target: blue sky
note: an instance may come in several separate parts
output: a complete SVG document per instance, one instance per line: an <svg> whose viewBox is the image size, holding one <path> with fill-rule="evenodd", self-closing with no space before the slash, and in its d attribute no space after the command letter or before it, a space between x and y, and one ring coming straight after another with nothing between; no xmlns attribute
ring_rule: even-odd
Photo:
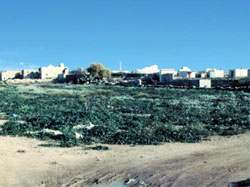
<svg viewBox="0 0 250 187"><path fill-rule="evenodd" d="M7 69L13 69L34 68L51 64L56 65L63 61L71 70L78 67L87 67L93 62L98 62L113 70L119 70L119 61L122 60L124 70L133 70L156 64L161 68L173 68L177 69L183 66L187 66L194 70L199 70L209 67L227 70L233 68L250 68L250 0L0 0L0 70Z"/></svg>

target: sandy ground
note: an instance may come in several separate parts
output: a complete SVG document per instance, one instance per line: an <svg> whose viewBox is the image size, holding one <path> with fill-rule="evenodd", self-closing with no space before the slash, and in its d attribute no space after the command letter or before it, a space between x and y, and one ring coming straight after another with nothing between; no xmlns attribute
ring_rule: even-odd
<svg viewBox="0 0 250 187"><path fill-rule="evenodd" d="M0 136L0 186L83 186L89 186L95 184L107 184L116 181L126 181L126 185L131 186L228 186L229 183L244 180L250 178L250 133L229 137L212 137L210 141L204 141L200 143L191 144L177 143L168 143L157 146L137 146L133 147L126 145L107 145L111 149L106 151L85 150L84 146L74 148L44 147L39 145L47 143L32 139L21 137L4 137Z"/></svg>

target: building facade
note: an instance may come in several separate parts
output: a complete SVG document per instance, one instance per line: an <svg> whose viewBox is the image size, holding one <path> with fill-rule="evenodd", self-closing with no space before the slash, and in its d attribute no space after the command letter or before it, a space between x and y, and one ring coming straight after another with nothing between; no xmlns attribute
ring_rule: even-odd
<svg viewBox="0 0 250 187"><path fill-rule="evenodd" d="M23 70L22 71L22 78L27 79L25 78L36 79L40 78L40 74L39 70L33 69L25 69Z"/></svg>
<svg viewBox="0 0 250 187"><path fill-rule="evenodd" d="M139 69L134 72L135 73L146 74L150 74L159 73L160 70L158 69L158 65L153 65L153 66L142 68L144 69Z"/></svg>
<svg viewBox="0 0 250 187"><path fill-rule="evenodd" d="M213 69L215 70L212 70L207 73L209 78L224 78L224 71L223 70L219 70Z"/></svg>
<svg viewBox="0 0 250 187"><path fill-rule="evenodd" d="M186 67L181 67L183 68L179 69L178 74L179 77L186 78L195 78L195 77L194 73L193 75L190 68Z"/></svg>
<svg viewBox="0 0 250 187"><path fill-rule="evenodd" d="M174 69L164 69L160 70L160 82L164 82L171 81L174 77L175 75L176 77L177 73Z"/></svg>
<svg viewBox="0 0 250 187"><path fill-rule="evenodd" d="M20 78L21 78L21 76L22 72L20 71L4 71L0 72L0 81L4 81L9 79Z"/></svg>
<svg viewBox="0 0 250 187"><path fill-rule="evenodd" d="M232 78L241 78L248 77L248 69L232 69L234 70L230 70L229 73L229 77Z"/></svg>
<svg viewBox="0 0 250 187"><path fill-rule="evenodd" d="M40 73L41 79L52 79L61 78L65 78L66 76L69 72L68 68L64 66L64 64L62 63L58 66L54 66L50 65L46 67L42 67L39 69Z"/></svg>
<svg viewBox="0 0 250 187"><path fill-rule="evenodd" d="M186 78L196 78L196 74L198 74L196 72L192 72L180 71L178 74L179 77Z"/></svg>
<svg viewBox="0 0 250 187"><path fill-rule="evenodd" d="M199 86L197 87L202 88L211 88L211 80L209 79L202 79L198 80L199 82Z"/></svg>

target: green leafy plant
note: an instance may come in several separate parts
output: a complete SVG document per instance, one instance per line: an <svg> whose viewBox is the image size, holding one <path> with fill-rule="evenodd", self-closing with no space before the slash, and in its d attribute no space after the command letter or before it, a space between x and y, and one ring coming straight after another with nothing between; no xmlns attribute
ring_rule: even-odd
<svg viewBox="0 0 250 187"><path fill-rule="evenodd" d="M210 135L232 135L249 131L250 127L250 94L246 92L238 92L211 90L192 90L161 88L127 88L115 86L80 86L50 84L46 85L37 85L38 92L35 88L31 89L29 87L34 85L20 86L0 85L0 113L9 121L2 125L0 133L2 135L25 136L37 138L44 140L54 140L64 147L77 146L81 144L103 143L114 144L128 144L132 145L145 144L159 144L163 142L197 142Z"/></svg>

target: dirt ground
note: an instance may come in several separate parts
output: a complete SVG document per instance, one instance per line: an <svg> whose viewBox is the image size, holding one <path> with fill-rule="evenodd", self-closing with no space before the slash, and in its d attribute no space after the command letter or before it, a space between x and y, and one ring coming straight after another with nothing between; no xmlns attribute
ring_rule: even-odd
<svg viewBox="0 0 250 187"><path fill-rule="evenodd" d="M116 145L106 145L111 149L106 151L86 150L84 146L73 148L45 147L39 145L47 143L38 140L21 137L6 137L0 136L0 186L83 186L89 186L95 184L107 184L119 181L129 186L228 186L229 183L244 180L250 178L250 133L229 137L212 137L211 140L193 144L177 143L167 143L157 146L142 146ZM95 185L99 187L104 185Z"/></svg>

